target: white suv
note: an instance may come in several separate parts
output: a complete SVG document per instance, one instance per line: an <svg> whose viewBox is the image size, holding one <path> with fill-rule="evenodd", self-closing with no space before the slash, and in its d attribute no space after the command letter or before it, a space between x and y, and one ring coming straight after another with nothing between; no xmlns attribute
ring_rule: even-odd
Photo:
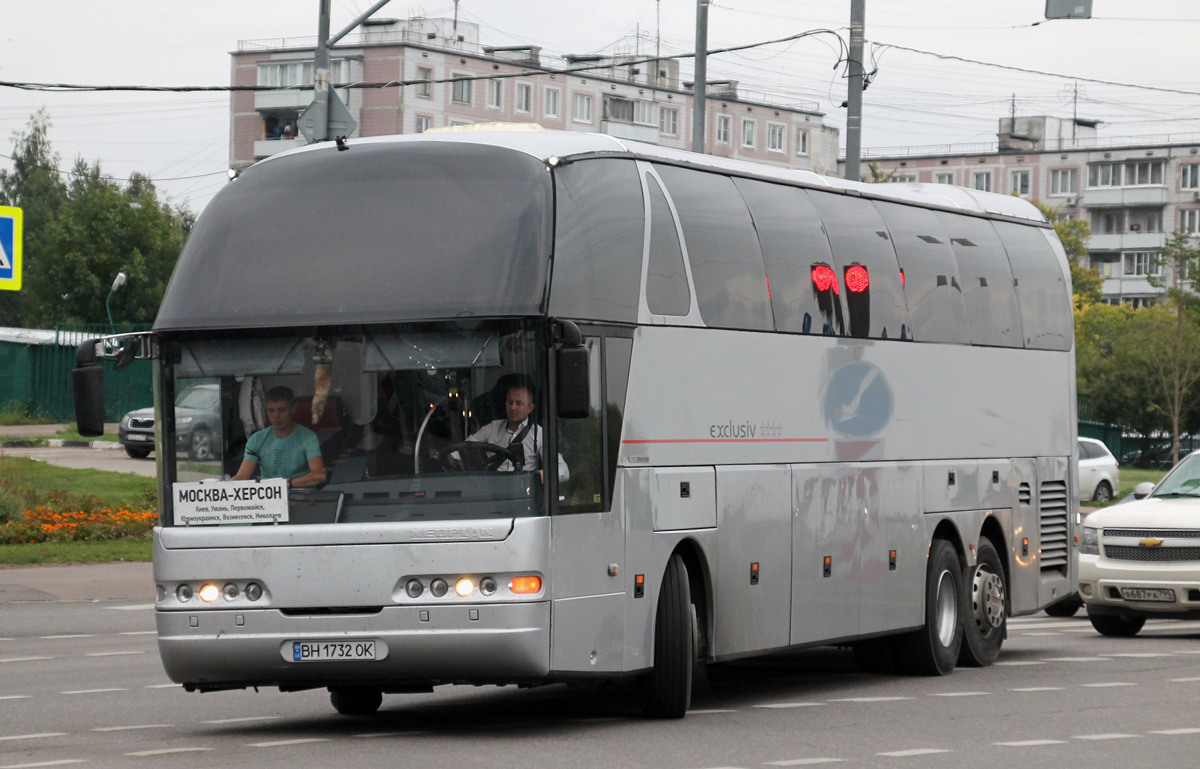
<svg viewBox="0 0 1200 769"><path fill-rule="evenodd" d="M1088 499L1100 502L1112 501L1119 486L1119 466L1116 459L1101 441L1088 438L1078 438L1079 455L1078 480L1078 493L1081 500Z"/></svg>

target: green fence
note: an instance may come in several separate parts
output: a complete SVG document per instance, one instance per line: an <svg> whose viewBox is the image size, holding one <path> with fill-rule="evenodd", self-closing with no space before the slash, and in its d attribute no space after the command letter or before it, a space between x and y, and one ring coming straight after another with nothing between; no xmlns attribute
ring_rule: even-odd
<svg viewBox="0 0 1200 769"><path fill-rule="evenodd" d="M109 326L78 326L58 329L54 332L35 332L40 338L38 342L0 341L0 406L14 402L26 405L31 413L66 422L74 421L74 407L71 379L71 371L75 364L75 348L81 341L114 332ZM153 405L152 382L152 364L148 361L134 361L124 372L115 372L112 361L105 361L105 400L106 420L115 421L128 411ZM117 334L149 329L146 325L117 326Z"/></svg>

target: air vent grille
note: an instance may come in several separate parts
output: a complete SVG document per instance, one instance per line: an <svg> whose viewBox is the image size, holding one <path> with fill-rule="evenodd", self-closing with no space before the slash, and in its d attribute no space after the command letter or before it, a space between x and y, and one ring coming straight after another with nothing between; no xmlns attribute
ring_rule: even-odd
<svg viewBox="0 0 1200 769"><path fill-rule="evenodd" d="M1020 505L1029 506L1031 503L1032 497L1030 484L1025 482L1019 484L1018 495L1018 500Z"/></svg>
<svg viewBox="0 0 1200 769"><path fill-rule="evenodd" d="M1039 528L1041 555L1041 572L1056 571L1065 576L1067 572L1069 551L1067 505L1067 489L1065 481L1049 481L1041 483L1039 491Z"/></svg>

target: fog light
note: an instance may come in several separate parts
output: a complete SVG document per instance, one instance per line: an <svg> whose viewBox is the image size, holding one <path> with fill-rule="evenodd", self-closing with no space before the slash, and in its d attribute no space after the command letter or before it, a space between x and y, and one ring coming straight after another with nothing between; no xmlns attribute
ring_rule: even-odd
<svg viewBox="0 0 1200 769"><path fill-rule="evenodd" d="M203 585L199 591L199 598L206 603L211 603L215 601L220 594L220 590L215 584L210 583Z"/></svg>
<svg viewBox="0 0 1200 769"><path fill-rule="evenodd" d="M251 601L257 601L262 597L263 591L262 587L256 583L252 582L247 584L245 591L246 598Z"/></svg>
<svg viewBox="0 0 1200 769"><path fill-rule="evenodd" d="M187 602L191 600L193 596L193 591L189 584L182 584L177 587L176 593L177 599L181 602Z"/></svg>
<svg viewBox="0 0 1200 769"><path fill-rule="evenodd" d="M1087 597L1092 597L1092 587L1090 583L1082 583L1080 584L1082 594Z"/></svg>
<svg viewBox="0 0 1200 769"><path fill-rule="evenodd" d="M422 595L424 588L422 584L419 580L413 579L408 582L406 586L406 592L409 597L415 599Z"/></svg>
<svg viewBox="0 0 1200 769"><path fill-rule="evenodd" d="M448 590L448 584L441 578L432 580L430 587L430 591L434 596L439 598L445 596Z"/></svg>
<svg viewBox="0 0 1200 769"><path fill-rule="evenodd" d="M540 577L536 576L523 576L519 577L514 577L510 583L510 590L516 594L534 594L540 592L542 583Z"/></svg>
<svg viewBox="0 0 1200 769"><path fill-rule="evenodd" d="M222 594L227 601L233 601L237 599L240 593L240 591L237 585L233 583L228 583L223 587Z"/></svg>
<svg viewBox="0 0 1200 769"><path fill-rule="evenodd" d="M479 588L481 593L486 596L489 596L495 593L497 585L494 579L490 577L486 577L481 580Z"/></svg>
<svg viewBox="0 0 1200 769"><path fill-rule="evenodd" d="M456 593L461 597L468 597L474 590L474 585L471 579L463 577L456 581L454 588Z"/></svg>

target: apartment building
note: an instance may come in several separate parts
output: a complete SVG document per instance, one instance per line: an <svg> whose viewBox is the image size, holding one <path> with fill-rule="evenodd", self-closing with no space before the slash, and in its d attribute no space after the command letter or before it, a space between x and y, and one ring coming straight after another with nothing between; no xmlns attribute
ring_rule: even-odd
<svg viewBox="0 0 1200 769"><path fill-rule="evenodd" d="M359 126L354 136L418 133L437 127L486 122L531 122L553 129L596 132L681 149L692 149L692 83L680 83L678 60L643 61L645 55L548 57L535 45L497 47L480 45L478 25L439 18L369 19L361 32L347 37L332 52L333 85ZM825 125L816 102L790 101L741 89L736 81L707 82L706 136L710 154L832 174L837 168L838 130ZM260 159L304 143L297 130L296 119L311 100L312 66L315 37L262 41L241 41L232 55L232 84L243 86L296 86L282 90L233 92L231 103L231 167L241 169ZM343 87L356 82L383 83L394 81L431 81L411 86L363 89Z"/></svg>
<svg viewBox="0 0 1200 769"><path fill-rule="evenodd" d="M1104 275L1103 293L1107 303L1141 305L1161 301L1166 289L1152 285L1150 277L1173 278L1155 259L1171 231L1180 230L1200 236L1200 135L1168 135L1137 138L1105 138L1098 135L1098 121L1035 117L1001 118L997 143L932 147L886 148L865 151L862 159L877 162L881 170L893 174L890 181L953 184L1040 200L1058 209L1058 216L1090 221L1089 263Z"/></svg>

